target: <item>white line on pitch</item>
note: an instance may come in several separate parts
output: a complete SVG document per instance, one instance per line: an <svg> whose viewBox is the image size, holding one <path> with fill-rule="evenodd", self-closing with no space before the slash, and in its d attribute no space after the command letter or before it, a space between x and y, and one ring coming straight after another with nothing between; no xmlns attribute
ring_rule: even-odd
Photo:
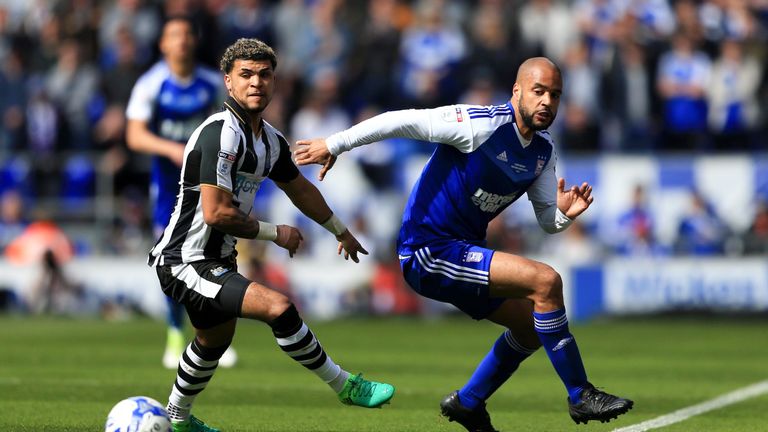
<svg viewBox="0 0 768 432"><path fill-rule="evenodd" d="M613 430L612 432L642 432L666 426L683 421L691 417L711 411L755 397L768 393L768 379L723 395L714 399L695 405L637 424Z"/></svg>

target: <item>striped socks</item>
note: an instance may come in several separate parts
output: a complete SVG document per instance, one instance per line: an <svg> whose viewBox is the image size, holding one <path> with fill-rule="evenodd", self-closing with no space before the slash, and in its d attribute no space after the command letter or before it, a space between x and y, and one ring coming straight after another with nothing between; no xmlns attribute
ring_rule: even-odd
<svg viewBox="0 0 768 432"><path fill-rule="evenodd" d="M229 345L213 348L208 348L201 345L196 338L187 347L180 360L176 380L172 389L167 408L170 419L175 422L188 420L192 404L196 396L205 388L212 377L218 365L218 360Z"/></svg>
<svg viewBox="0 0 768 432"><path fill-rule="evenodd" d="M286 354L311 371L330 386L337 393L342 390L346 381L350 374L342 369L328 356L312 332L300 317L294 305L291 305L287 310L270 324L279 346Z"/></svg>

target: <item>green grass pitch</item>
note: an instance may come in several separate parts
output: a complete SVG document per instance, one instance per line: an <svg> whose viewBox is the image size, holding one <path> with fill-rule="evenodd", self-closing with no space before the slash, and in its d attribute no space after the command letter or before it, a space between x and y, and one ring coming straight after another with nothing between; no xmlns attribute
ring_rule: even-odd
<svg viewBox="0 0 768 432"><path fill-rule="evenodd" d="M500 327L459 317L435 320L399 319L353 319L309 323L330 355L350 372L364 371L369 378L389 381L398 388L393 403L375 411L343 406L322 382L284 355L276 346L266 325L241 320L234 344L241 358L237 368L219 370L204 393L196 399L195 414L225 431L432 431L459 432L464 430L438 416L438 403L444 395L462 385L500 332ZM607 424L574 425L567 414L565 392L544 353L538 351L488 402L494 425L503 431L604 431L639 423L704 401L768 378L768 320L754 320L638 318L619 320L601 320L571 327L578 340L591 381L609 391L635 399L635 408L628 414ZM176 372L163 369L159 364L165 335L163 323L145 319L120 322L0 316L0 431L101 431L110 406L126 396L148 395L164 403ZM660 429L666 431L768 431L768 396L764 395Z"/></svg>

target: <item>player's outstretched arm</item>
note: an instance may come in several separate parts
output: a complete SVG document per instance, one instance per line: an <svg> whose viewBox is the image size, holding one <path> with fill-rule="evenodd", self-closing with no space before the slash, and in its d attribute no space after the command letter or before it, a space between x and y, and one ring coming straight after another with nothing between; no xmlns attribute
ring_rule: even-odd
<svg viewBox="0 0 768 432"><path fill-rule="evenodd" d="M288 182L275 182L280 189L284 191L295 206L303 213L335 235L339 243L338 253L344 252L345 260L351 257L354 262L359 262L358 253L367 255L368 253L337 217L332 212L319 190L301 174Z"/></svg>
<svg viewBox="0 0 768 432"><path fill-rule="evenodd" d="M592 186L585 182L578 186L574 185L565 191L565 182L564 178L559 178L557 189L557 205L561 212L572 220L579 216L591 205L594 200L592 193Z"/></svg>
<svg viewBox="0 0 768 432"><path fill-rule="evenodd" d="M297 148L294 153L297 165L319 164L323 166L317 178L322 182L327 172L334 166L337 157L331 154L327 146L325 138L316 138L314 139L300 140L296 142Z"/></svg>

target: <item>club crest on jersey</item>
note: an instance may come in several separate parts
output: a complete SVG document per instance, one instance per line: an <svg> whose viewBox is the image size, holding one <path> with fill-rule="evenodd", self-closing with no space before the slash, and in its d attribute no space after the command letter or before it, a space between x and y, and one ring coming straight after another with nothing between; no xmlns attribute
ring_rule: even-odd
<svg viewBox="0 0 768 432"><path fill-rule="evenodd" d="M472 251L467 253L464 259L465 262L470 263L472 263L481 262L483 259L484 254L481 252Z"/></svg>
<svg viewBox="0 0 768 432"><path fill-rule="evenodd" d="M215 277L219 277L228 272L229 272L229 269L228 269L221 266L215 268L210 270L210 271Z"/></svg>
<svg viewBox="0 0 768 432"><path fill-rule="evenodd" d="M535 175L537 175L537 176L541 174L546 163L545 155L544 157L540 155L538 158L535 170Z"/></svg>
<svg viewBox="0 0 768 432"><path fill-rule="evenodd" d="M516 199L517 194L516 192L506 195L500 195L488 192L480 188L478 188L471 198L471 201L483 211L492 213L497 211L501 207L505 206Z"/></svg>
<svg viewBox="0 0 768 432"><path fill-rule="evenodd" d="M221 175L225 175L226 176L230 174L231 168L233 164L233 163L227 160L223 159L219 159L217 166L217 170Z"/></svg>

